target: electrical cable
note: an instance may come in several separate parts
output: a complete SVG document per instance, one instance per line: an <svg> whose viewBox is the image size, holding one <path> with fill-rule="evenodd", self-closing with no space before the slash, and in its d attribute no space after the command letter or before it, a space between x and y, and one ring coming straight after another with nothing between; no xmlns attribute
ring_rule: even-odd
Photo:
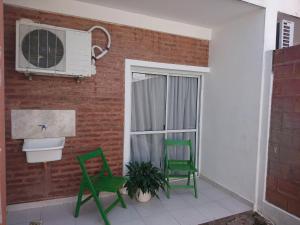
<svg viewBox="0 0 300 225"><path fill-rule="evenodd" d="M111 46L111 37L109 33L104 27L100 26L93 26L87 31L92 33L94 30L98 29L100 30L106 35L107 39L107 43L105 48L103 48L97 45L92 45L91 53L92 55L92 75L95 75L96 73L96 61L98 60L107 54ZM96 50L97 50L101 53L97 54L96 54Z"/></svg>

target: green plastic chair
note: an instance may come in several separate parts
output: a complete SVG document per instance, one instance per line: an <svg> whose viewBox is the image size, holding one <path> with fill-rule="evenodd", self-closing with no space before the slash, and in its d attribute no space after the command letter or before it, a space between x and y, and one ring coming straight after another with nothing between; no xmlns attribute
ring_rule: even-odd
<svg viewBox="0 0 300 225"><path fill-rule="evenodd" d="M125 182L125 178L113 176L111 169L110 169L106 159L101 148L99 148L94 151L77 157L82 171L82 178L75 211L75 217L78 217L81 206L92 198L93 198L95 202L99 212L101 215L106 225L111 225L107 217L107 215L119 202L123 208L126 208L126 205L119 191L123 186ZM102 162L102 168L98 174L94 176L89 176L86 167L86 161L96 158L100 158ZM104 209L99 196L99 192L109 192L116 193L117 198L111 205ZM83 194L87 191L92 193L82 201Z"/></svg>
<svg viewBox="0 0 300 225"><path fill-rule="evenodd" d="M174 140L166 139L164 142L164 171L166 178L167 183L166 192L167 198L170 198L170 189L181 188L190 188L194 189L194 194L196 199L197 197L196 172L197 171L195 166L192 149L192 145L191 140ZM169 152L170 148L178 146L185 147L186 147L187 147L190 156L188 160L175 160L169 159ZM170 184L170 178L187 178L187 184L185 185L180 185ZM190 179L191 173L193 176L193 183L191 186L190 182ZM183 174L178 174L178 173L182 173Z"/></svg>

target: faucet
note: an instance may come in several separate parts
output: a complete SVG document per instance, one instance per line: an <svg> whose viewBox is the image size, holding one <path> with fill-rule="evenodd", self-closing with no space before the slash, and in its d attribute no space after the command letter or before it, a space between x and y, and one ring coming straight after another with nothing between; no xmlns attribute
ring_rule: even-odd
<svg viewBox="0 0 300 225"><path fill-rule="evenodd" d="M47 129L48 125L46 124L40 124L37 126L41 127L42 132L43 131Z"/></svg>

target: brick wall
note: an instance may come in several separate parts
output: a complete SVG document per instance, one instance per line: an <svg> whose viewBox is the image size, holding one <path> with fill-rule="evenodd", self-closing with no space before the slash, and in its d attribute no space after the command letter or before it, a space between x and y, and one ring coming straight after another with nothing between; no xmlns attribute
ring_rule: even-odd
<svg viewBox="0 0 300 225"><path fill-rule="evenodd" d="M299 217L300 217L300 45L289 48L274 51L274 63L273 67L274 73L274 78L272 102L271 122L271 126L269 146L269 159L268 166L267 189L266 197L268 201L281 208Z"/></svg>
<svg viewBox="0 0 300 225"><path fill-rule="evenodd" d="M6 195L5 174L5 136L4 131L5 133L4 116L4 60L4 49L3 22L3 2L4 1L0 0L0 225L2 224L5 225L6 217Z"/></svg>
<svg viewBox="0 0 300 225"><path fill-rule="evenodd" d="M74 157L78 154L92 150L98 146L102 146L109 161L110 166L115 174L121 174L122 169L124 96L124 62L125 58L201 66L208 66L208 41L183 37L125 26L111 24L79 18L5 6L5 48L6 108L6 133L7 163L7 192L8 203L24 202L76 195L80 179L80 172L79 167ZM15 21L21 18L28 18L38 22L58 26L86 30L96 24L105 26L112 35L112 49L104 58L97 62L97 75L78 84L72 79L34 76L32 81L25 80L25 76L14 71L15 57ZM49 163L46 173L42 164L26 164L25 154L21 151L22 140L11 140L10 109L22 109L75 109L77 114L77 137L67 138L62 160ZM93 40L104 39L99 33Z"/></svg>

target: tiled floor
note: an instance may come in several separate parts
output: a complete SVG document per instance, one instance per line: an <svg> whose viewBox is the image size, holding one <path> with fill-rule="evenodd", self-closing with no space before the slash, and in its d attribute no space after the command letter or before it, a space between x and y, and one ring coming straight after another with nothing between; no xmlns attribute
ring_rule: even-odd
<svg viewBox="0 0 300 225"><path fill-rule="evenodd" d="M204 180L199 180L198 185L199 198L195 199L191 190L184 190L180 189L171 191L171 198L167 199L163 193L160 194L160 199L153 198L149 203L139 203L126 197L125 198L128 208L124 209L119 206L113 209L109 215L110 220L112 225L196 225L242 212L251 210L251 208L241 200L234 197L220 188L216 187ZM43 225L96 225L104 224L97 211L96 207L93 201L91 201L82 207L78 218L73 218L73 212L75 203L68 203L59 205L30 209L19 211L13 211L8 213L8 225L28 225L30 221L34 220L43 221ZM107 197L103 200L106 205L112 200L112 197Z"/></svg>

